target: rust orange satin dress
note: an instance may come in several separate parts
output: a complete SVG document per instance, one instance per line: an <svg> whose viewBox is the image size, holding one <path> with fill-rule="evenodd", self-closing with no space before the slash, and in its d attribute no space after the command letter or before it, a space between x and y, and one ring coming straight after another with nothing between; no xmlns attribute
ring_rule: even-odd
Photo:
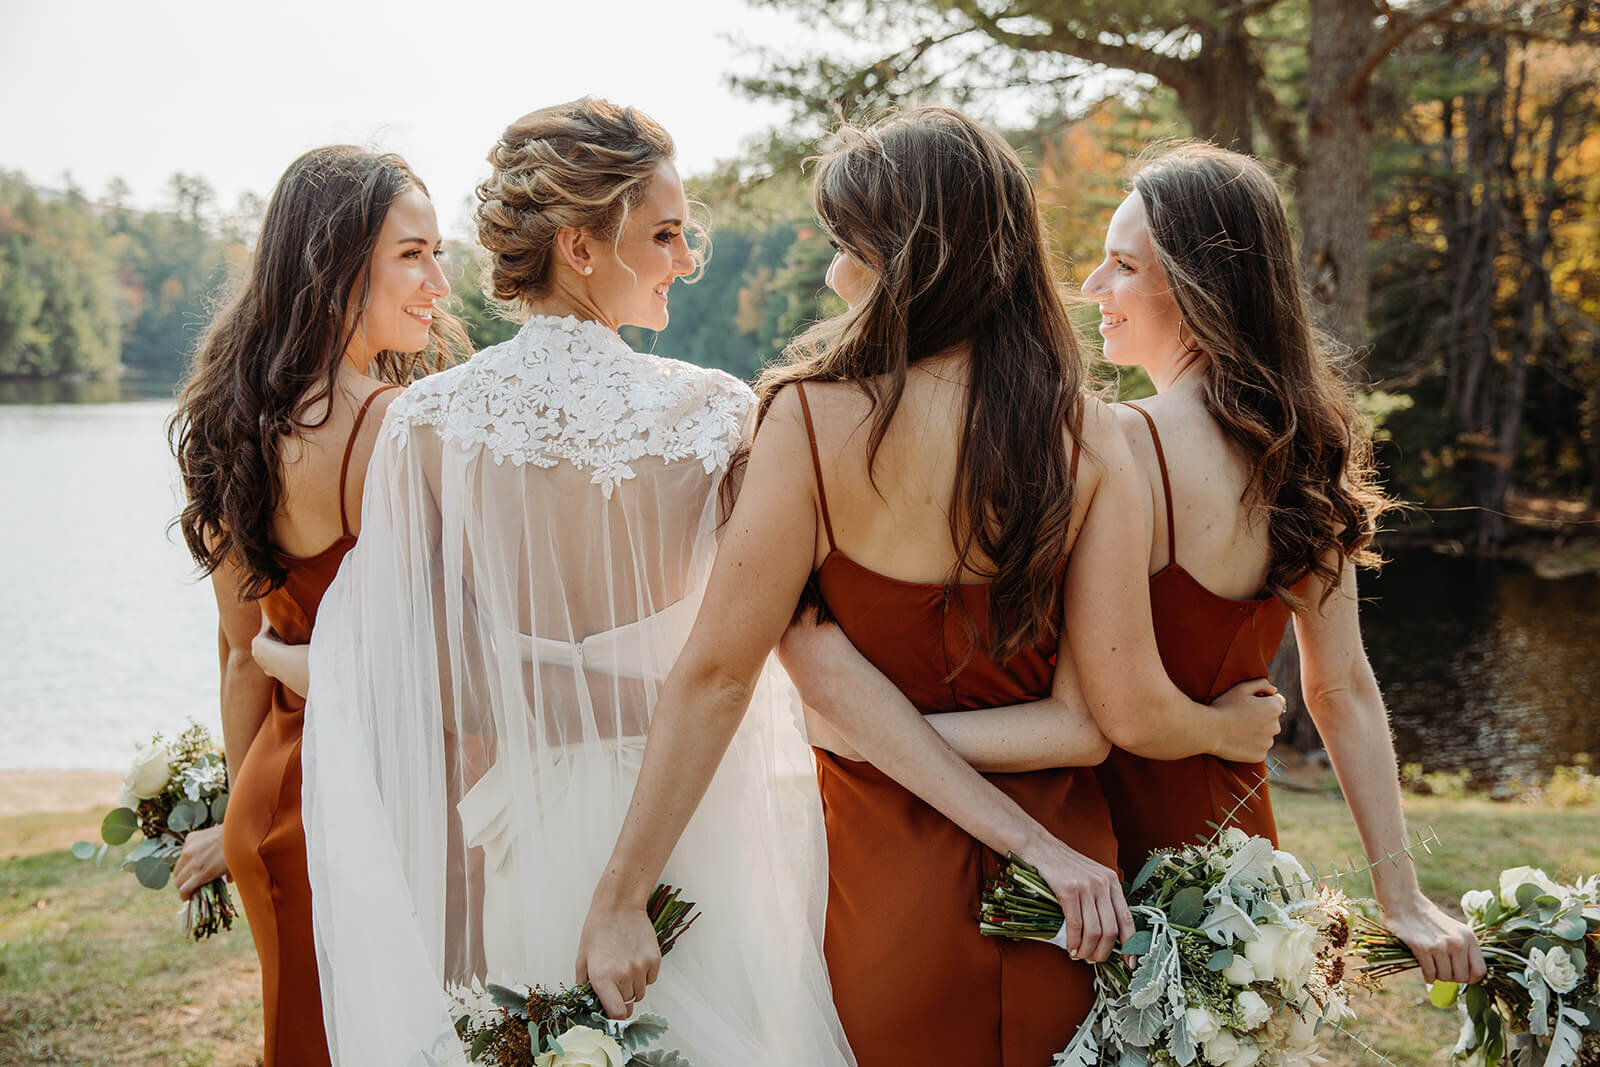
<svg viewBox="0 0 1600 1067"><path fill-rule="evenodd" d="M824 945L836 1006L860 1067L948 1064L964 1067L1043 1067L1066 1045L1093 1003L1092 971L1055 946L983 937L977 927L981 884L1001 871L1004 860L873 766L816 750L818 781L825 818L830 882ZM970 648L962 612L976 625L978 650L987 644L988 586L963 584L949 594L941 584L900 581L868 570L838 550L833 537L804 387L797 387L817 469L818 498L830 550L814 577L829 612L858 649L924 713L970 710L1040 699L1051 692L1053 647L1028 648L1001 664ZM1065 768L985 776L1063 842L1102 863L1113 864L1116 852L1107 808L1092 770Z"/></svg>
<svg viewBox="0 0 1600 1067"><path fill-rule="evenodd" d="M1205 755L1165 761L1138 757L1115 747L1097 772L1112 814L1123 872L1132 878L1155 848L1178 847L1208 838L1214 832L1211 824L1232 825L1277 842L1277 833L1263 763L1243 764ZM1165 502L1169 562L1148 580L1154 629L1164 667L1175 685L1193 700L1207 703L1239 682L1265 676L1291 615L1289 607L1272 595L1237 601L1210 592L1178 564L1170 482L1161 442L1153 420L1142 407L1129 403L1148 423L1162 479Z"/></svg>
<svg viewBox="0 0 1600 1067"><path fill-rule="evenodd" d="M249 923L262 971L265 1067L318 1067L329 1063L313 934L305 836L301 816L301 743L305 701L281 684L274 684L270 708L232 781L223 835L225 857ZM260 599L262 613L285 643L308 643L319 603L356 538L349 528L344 489L353 444L373 399L388 388L375 390L360 407L341 465L339 495L342 535L318 554L304 558L279 554L288 569L286 584Z"/></svg>

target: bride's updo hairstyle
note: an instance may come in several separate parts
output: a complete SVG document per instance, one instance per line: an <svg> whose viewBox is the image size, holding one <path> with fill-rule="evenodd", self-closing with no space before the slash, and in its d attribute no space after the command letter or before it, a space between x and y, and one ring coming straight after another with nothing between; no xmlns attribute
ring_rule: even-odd
<svg viewBox="0 0 1600 1067"><path fill-rule="evenodd" d="M491 292L497 300L520 305L544 293L552 280L558 230L566 227L580 229L614 245L625 227L630 213L648 195L648 184L661 163L674 159L674 142L664 128L639 110L588 97L531 112L508 126L488 156L492 174L477 187L476 222L480 244L491 254ZM706 260L702 228L692 220L684 220L697 266Z"/></svg>
<svg viewBox="0 0 1600 1067"><path fill-rule="evenodd" d="M764 373L756 386L763 417L780 388L795 381L851 381L868 396L874 412L868 440L870 470L903 392L908 366L965 344L970 352L970 376L950 523L958 560L947 580L954 585L965 571L991 579L988 654L1002 662L1023 647L1053 640L1059 628L1060 582L1074 497L1067 432L1069 414L1078 406L1085 376L1080 350L1057 291L1033 188L1016 153L1001 137L954 110L924 106L867 127L844 125L818 163L812 192L815 215L834 240L872 272L867 290L851 309L804 332L786 348L785 362Z"/></svg>
<svg viewBox="0 0 1600 1067"><path fill-rule="evenodd" d="M1266 508L1271 550L1266 589L1295 608L1302 605L1289 588L1309 572L1324 580L1324 600L1337 588L1345 561L1372 567L1380 561L1371 546L1378 519L1390 504L1378 486L1370 436L1356 408L1347 356L1312 327L1289 221L1273 178L1257 160L1204 143L1188 142L1160 152L1141 166L1132 182L1145 207L1150 234L1188 333L1211 360L1203 385L1206 408L1245 457L1253 475L1246 499Z"/></svg>
<svg viewBox="0 0 1600 1067"><path fill-rule="evenodd" d="M240 284L208 325L168 427L169 441L178 461L187 500L176 522L192 556L207 575L229 560L244 571L243 594L253 600L283 585L288 574L271 541L272 520L282 500L281 453L284 439L324 425L344 354L357 334L369 293L371 256L392 203L408 189L428 190L401 157L347 145L313 149L292 162L273 190L250 263ZM374 377L400 385L441 367L470 345L457 319L440 308L434 311L427 349L419 353L380 352L370 366Z"/></svg>

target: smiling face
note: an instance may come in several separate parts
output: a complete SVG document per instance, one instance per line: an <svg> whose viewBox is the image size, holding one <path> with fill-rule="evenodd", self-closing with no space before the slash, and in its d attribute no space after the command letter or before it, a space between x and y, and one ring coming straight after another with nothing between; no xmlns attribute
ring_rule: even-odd
<svg viewBox="0 0 1600 1067"><path fill-rule="evenodd" d="M1154 374L1188 354L1180 333L1182 316L1152 242L1143 200L1136 191L1127 197L1113 215L1105 240L1105 259L1084 283L1083 293L1100 304L1105 357L1116 365L1143 367Z"/></svg>
<svg viewBox="0 0 1600 1067"><path fill-rule="evenodd" d="M616 242L585 235L593 273L584 276L588 295L609 324L637 326L652 330L662 330L669 324L668 290L675 279L693 273L696 263L683 232L690 213L682 184L672 163L663 160L648 183L643 200L631 209Z"/></svg>
<svg viewBox="0 0 1600 1067"><path fill-rule="evenodd" d="M381 351L417 352L427 348L435 301L449 295L450 286L441 268L442 241L432 203L419 188L409 187L392 202L380 231L368 267L369 289L352 344L353 355L364 357L363 365Z"/></svg>

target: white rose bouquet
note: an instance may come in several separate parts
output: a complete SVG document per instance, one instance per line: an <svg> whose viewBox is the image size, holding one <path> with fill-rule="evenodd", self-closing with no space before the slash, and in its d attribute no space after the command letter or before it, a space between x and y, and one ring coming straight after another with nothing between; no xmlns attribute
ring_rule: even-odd
<svg viewBox="0 0 1600 1067"><path fill-rule="evenodd" d="M447 990L457 1031L472 1062L507 1067L693 1067L678 1051L647 1047L667 1033L668 1023L661 1015L647 1012L625 1021L610 1020L605 1014L590 985L558 989L508 987L491 983L485 988L475 982L470 986L453 986ZM646 906L650 917L663 955L695 921L694 904L680 899L678 889L658 884Z"/></svg>
<svg viewBox="0 0 1600 1067"><path fill-rule="evenodd" d="M1219 1067L1249 1067L1256 1064L1296 1067L1320 1062L1315 1037L1322 1024L1354 1017L1347 1004L1351 987L1366 981L1358 970L1343 966L1351 931L1349 909L1339 893L1313 885L1294 856L1274 850L1270 842L1232 827L1211 844L1154 852L1126 890L1138 930L1109 961L1095 965L1096 1004L1068 1046L1054 1058L1058 1067L1213 1064ZM987 935L1048 941L1064 947L1063 914L1052 893L1034 869L1014 857L1002 877L985 889L980 928Z"/></svg>
<svg viewBox="0 0 1600 1067"><path fill-rule="evenodd" d="M225 759L205 727L194 724L169 745L159 734L138 749L119 794L116 807L106 815L101 826L102 845L80 840L72 848L78 859L101 859L109 846L125 844L137 829L144 837L121 862L145 887L159 891L167 885L189 831L222 824L228 801L228 779ZM218 878L195 892L178 913L184 934L198 941L230 927L237 912L224 878Z"/></svg>
<svg viewBox="0 0 1600 1067"><path fill-rule="evenodd" d="M1481 944L1488 972L1483 982L1463 988L1448 982L1434 982L1431 999L1443 1008L1456 1004L1463 1020L1454 1056L1491 1067L1501 1063L1555 1067L1600 1063L1600 874L1567 885L1556 882L1540 870L1523 866L1501 872L1498 891L1476 890L1462 895L1462 910ZM1418 966L1407 947L1376 922L1359 918L1356 925L1356 950L1367 973L1383 978Z"/></svg>

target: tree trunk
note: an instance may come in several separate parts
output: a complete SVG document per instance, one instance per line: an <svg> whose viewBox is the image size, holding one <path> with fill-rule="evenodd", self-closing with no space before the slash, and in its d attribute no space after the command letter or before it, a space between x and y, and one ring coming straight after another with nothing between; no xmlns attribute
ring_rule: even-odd
<svg viewBox="0 0 1600 1067"><path fill-rule="evenodd" d="M1369 54L1379 41L1369 0L1312 0L1308 76L1308 124L1306 164L1296 181L1304 267L1322 325L1345 343L1358 348L1369 340L1367 317L1370 293L1368 242L1370 233L1373 132L1369 96L1370 73L1364 69Z"/></svg>
<svg viewBox="0 0 1600 1067"><path fill-rule="evenodd" d="M1252 92L1257 75L1250 54L1250 39L1243 26L1230 22L1203 34L1201 47L1197 55L1183 64L1192 76L1181 86L1174 86L1181 107L1195 137L1210 141L1220 146L1247 153L1252 150Z"/></svg>

